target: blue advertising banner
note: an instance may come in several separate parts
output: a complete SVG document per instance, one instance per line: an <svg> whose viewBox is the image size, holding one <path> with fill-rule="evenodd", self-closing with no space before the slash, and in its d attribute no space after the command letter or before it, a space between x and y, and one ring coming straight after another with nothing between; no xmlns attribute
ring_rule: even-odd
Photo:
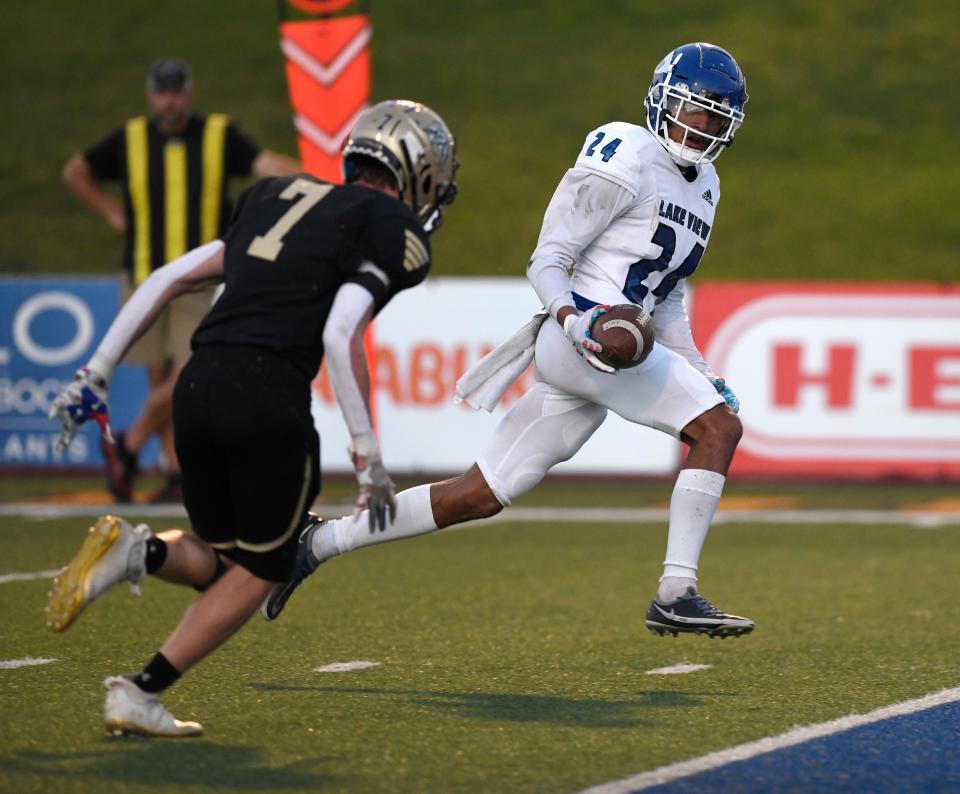
<svg viewBox="0 0 960 794"><path fill-rule="evenodd" d="M61 455L54 449L60 425L47 419L50 402L71 379L75 370L86 363L117 313L120 294L118 278L0 277L0 467L33 468L60 466L89 468L103 465L98 426L92 422L82 428L67 451ZM121 365L117 369L110 388L111 425L122 429L135 419L147 395L147 381L142 368ZM141 454L142 463L149 466L156 461L157 443L153 442Z"/></svg>

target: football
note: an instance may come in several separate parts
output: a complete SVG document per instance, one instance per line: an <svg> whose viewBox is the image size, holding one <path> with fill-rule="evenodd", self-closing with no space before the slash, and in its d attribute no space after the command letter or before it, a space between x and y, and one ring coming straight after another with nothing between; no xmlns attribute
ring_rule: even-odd
<svg viewBox="0 0 960 794"><path fill-rule="evenodd" d="M617 369L627 369L638 365L646 359L652 349L655 337L655 333L651 315L639 306L632 304L619 304L611 306L609 310L598 316L591 327L590 336L603 346L603 351L596 355L601 361Z"/></svg>

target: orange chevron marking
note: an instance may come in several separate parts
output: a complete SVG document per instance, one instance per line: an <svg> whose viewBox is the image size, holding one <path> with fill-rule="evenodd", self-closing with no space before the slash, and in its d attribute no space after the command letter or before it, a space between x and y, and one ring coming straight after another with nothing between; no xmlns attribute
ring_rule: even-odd
<svg viewBox="0 0 960 794"><path fill-rule="evenodd" d="M329 19L286 21L280 23L281 47L286 57L285 69L298 136L301 158L306 171L329 181L340 182L340 148L358 112L365 106L370 89L370 57L368 45L371 34L369 18L363 14Z"/></svg>

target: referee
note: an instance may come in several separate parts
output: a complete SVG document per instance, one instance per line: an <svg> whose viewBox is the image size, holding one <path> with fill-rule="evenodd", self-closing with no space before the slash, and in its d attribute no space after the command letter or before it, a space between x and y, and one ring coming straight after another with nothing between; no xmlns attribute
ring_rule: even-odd
<svg viewBox="0 0 960 794"><path fill-rule="evenodd" d="M126 237L123 255L124 301L155 269L198 246L223 236L231 211L227 188L229 177L293 175L301 171L298 161L257 146L222 112L205 115L192 112L192 81L190 67L180 59L162 58L150 65L145 87L150 114L129 119L82 153L73 154L63 170L64 183L84 202ZM190 355L189 338L211 303L212 290L182 296L167 307L149 332L133 347L127 357L128 363L145 365L149 388L147 399L133 425L117 434L116 455L108 457L108 487L118 502L129 502L132 496L138 453L152 436L158 435L167 467L167 484L150 499L157 502L180 500L180 472L173 441L172 394L176 378ZM118 182L122 188L122 203L100 186L101 182Z"/></svg>

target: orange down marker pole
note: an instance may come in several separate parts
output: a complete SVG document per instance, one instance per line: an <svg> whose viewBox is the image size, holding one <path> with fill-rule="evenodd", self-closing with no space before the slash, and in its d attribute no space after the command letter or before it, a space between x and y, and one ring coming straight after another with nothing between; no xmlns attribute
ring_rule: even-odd
<svg viewBox="0 0 960 794"><path fill-rule="evenodd" d="M342 182L340 150L347 134L367 105L370 89L370 59L369 44L372 33L369 16L365 13L334 16L355 4L355 0L279 0L279 32L301 161L305 171L324 180L335 183ZM377 370L374 326L371 322L365 335L364 346L370 369L371 395L370 413L376 429ZM293 20L286 19L289 6L304 14L319 17ZM358 6L362 8L367 4L359 1Z"/></svg>
<svg viewBox="0 0 960 794"><path fill-rule="evenodd" d="M341 182L340 149L347 134L367 104L370 88L370 62L369 43L372 32L368 14L363 13L338 16L330 16L353 5L353 0L285 0L289 5L304 13L323 15L319 18L285 20L285 4L281 1L280 37L299 148L304 170L322 179L337 183Z"/></svg>

